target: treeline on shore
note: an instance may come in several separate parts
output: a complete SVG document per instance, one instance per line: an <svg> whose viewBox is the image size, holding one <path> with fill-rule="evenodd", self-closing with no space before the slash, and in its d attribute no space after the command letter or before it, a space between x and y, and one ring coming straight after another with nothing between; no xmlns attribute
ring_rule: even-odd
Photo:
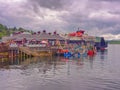
<svg viewBox="0 0 120 90"><path fill-rule="evenodd" d="M18 28L14 27L10 28L5 25L1 24L0 25L0 39L4 36L8 36L12 33L18 31L20 31L25 32L23 31L33 33L33 31L31 30L27 30L21 27Z"/></svg>
<svg viewBox="0 0 120 90"><path fill-rule="evenodd" d="M111 40L107 42L110 44L120 44L120 40Z"/></svg>

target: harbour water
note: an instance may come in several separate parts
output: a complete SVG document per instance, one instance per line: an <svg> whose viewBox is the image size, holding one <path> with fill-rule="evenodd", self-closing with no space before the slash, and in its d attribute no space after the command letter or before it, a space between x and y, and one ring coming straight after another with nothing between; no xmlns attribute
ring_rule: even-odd
<svg viewBox="0 0 120 90"><path fill-rule="evenodd" d="M120 45L108 45L108 50L107 50L103 52L97 52L97 54L93 57L73 58L69 58L69 59L62 57L59 56L55 57L42 57L26 58L20 59L16 58L8 60L7 59L3 60L0 61L0 90L120 90L120 53L119 55L120 49Z"/></svg>

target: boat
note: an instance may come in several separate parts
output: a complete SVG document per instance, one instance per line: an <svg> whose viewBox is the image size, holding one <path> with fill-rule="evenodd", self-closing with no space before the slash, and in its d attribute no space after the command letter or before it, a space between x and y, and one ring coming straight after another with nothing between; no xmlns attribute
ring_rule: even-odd
<svg viewBox="0 0 120 90"><path fill-rule="evenodd" d="M105 41L104 37L101 37L100 42L95 42L95 46L97 50L104 50L108 47L108 43Z"/></svg>

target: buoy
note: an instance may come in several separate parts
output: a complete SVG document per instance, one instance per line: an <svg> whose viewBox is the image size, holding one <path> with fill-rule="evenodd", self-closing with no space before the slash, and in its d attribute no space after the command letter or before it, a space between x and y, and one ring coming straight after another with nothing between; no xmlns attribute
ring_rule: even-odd
<svg viewBox="0 0 120 90"><path fill-rule="evenodd" d="M87 54L91 56L95 55L94 54L94 51L93 50L89 50Z"/></svg>
<svg viewBox="0 0 120 90"><path fill-rule="evenodd" d="M71 53L72 52L64 52L64 57L66 57L67 58L72 56Z"/></svg>

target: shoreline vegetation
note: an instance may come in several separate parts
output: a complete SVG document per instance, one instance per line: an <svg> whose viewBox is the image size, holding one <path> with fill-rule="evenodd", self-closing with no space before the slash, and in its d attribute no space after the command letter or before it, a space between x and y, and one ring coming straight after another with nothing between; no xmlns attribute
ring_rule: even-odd
<svg viewBox="0 0 120 90"><path fill-rule="evenodd" d="M112 40L107 42L110 44L120 44L120 40Z"/></svg>
<svg viewBox="0 0 120 90"><path fill-rule="evenodd" d="M5 25L1 24L0 25L0 39L5 36L9 36L14 32L18 31L25 32L33 33L33 31L31 30L27 30L21 27L17 28L18 27L10 27L10 28Z"/></svg>

